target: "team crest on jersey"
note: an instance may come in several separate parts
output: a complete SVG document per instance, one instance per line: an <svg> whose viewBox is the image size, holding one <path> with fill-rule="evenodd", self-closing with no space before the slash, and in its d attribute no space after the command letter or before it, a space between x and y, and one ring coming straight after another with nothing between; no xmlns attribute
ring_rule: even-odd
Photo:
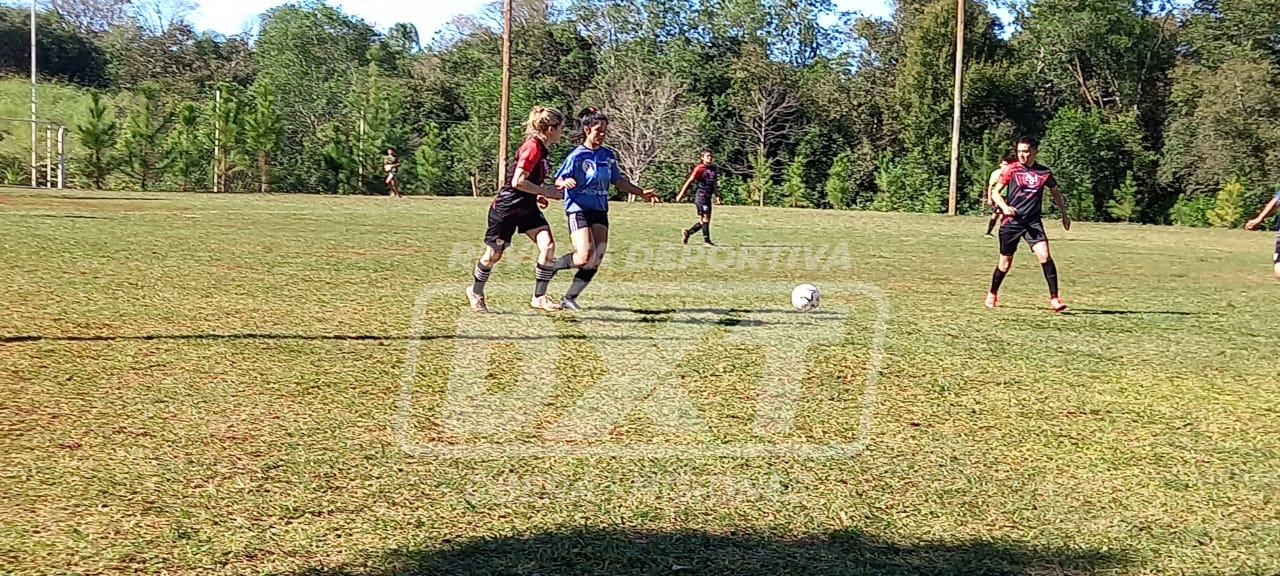
<svg viewBox="0 0 1280 576"><path fill-rule="evenodd" d="M1034 188L1038 187L1043 180L1039 174L1032 172L1024 172L1020 175L1023 185L1027 187Z"/></svg>
<svg viewBox="0 0 1280 576"><path fill-rule="evenodd" d="M594 178L596 173L597 169L596 163L592 159L588 159L583 161L583 169L585 176L589 179Z"/></svg>

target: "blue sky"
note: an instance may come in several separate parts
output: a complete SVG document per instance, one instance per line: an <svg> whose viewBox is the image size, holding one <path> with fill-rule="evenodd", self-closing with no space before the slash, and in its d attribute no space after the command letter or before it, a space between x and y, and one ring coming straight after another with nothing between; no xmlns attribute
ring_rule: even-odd
<svg viewBox="0 0 1280 576"><path fill-rule="evenodd" d="M493 0L421 0L413 2L358 0L328 0L330 4L340 6L344 12L358 16L380 29L385 29L397 22L406 21L412 23L418 28L423 44L429 43L434 32L456 15L474 13ZM280 0L196 0L199 7L189 18L198 29L207 29L230 35L252 28L257 16L275 6L286 3ZM890 9L886 0L835 0L840 10L860 11L868 15L888 16Z"/></svg>

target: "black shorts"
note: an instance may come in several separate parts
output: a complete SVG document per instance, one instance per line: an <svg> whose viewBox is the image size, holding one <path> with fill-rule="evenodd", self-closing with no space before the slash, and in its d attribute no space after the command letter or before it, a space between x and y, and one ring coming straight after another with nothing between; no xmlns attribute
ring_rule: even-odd
<svg viewBox="0 0 1280 576"><path fill-rule="evenodd" d="M710 216L712 212L712 204L710 199L701 199L695 198L694 203L698 216Z"/></svg>
<svg viewBox="0 0 1280 576"><path fill-rule="evenodd" d="M1277 238L1276 244L1275 251L1273 255L1273 263L1280 264L1280 233L1278 233Z"/></svg>
<svg viewBox="0 0 1280 576"><path fill-rule="evenodd" d="M1047 241L1047 237L1042 220L1037 220L1028 222L1020 220L1015 217L1006 219L1001 225L999 233L1000 255L1011 256L1016 252L1019 240L1024 239L1030 247L1040 242Z"/></svg>
<svg viewBox="0 0 1280 576"><path fill-rule="evenodd" d="M488 214L488 227L486 231L484 240L485 244L497 251L502 252L510 245L515 233L527 233L533 230L549 226L548 222L540 210L513 213L505 215L495 208L491 207Z"/></svg>
<svg viewBox="0 0 1280 576"><path fill-rule="evenodd" d="M583 210L583 211L567 213L568 229L571 234L580 229L589 228L595 225L609 226L608 211L590 210Z"/></svg>

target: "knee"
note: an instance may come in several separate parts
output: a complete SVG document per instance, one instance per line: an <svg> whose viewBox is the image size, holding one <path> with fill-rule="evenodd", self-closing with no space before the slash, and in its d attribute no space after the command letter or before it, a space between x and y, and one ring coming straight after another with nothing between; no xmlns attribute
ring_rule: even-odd
<svg viewBox="0 0 1280 576"><path fill-rule="evenodd" d="M595 255L593 250L589 247L585 247L575 251L573 260L575 265L579 267L583 267L593 260Z"/></svg>
<svg viewBox="0 0 1280 576"><path fill-rule="evenodd" d="M504 252L489 250L480 259L481 264L487 266L491 266L501 260Z"/></svg>

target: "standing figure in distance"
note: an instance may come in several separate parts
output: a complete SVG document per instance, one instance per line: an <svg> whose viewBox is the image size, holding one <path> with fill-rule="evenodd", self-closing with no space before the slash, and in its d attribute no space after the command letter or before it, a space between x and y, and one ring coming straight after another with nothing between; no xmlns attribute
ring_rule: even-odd
<svg viewBox="0 0 1280 576"><path fill-rule="evenodd" d="M696 184L695 188L694 203L700 221L688 229L682 231L682 242L687 244L690 236L701 229L705 246L714 246L710 236L710 225L712 210L712 200L719 204L720 198L718 192L718 168L713 163L714 158L713 151L709 148L702 148L701 153L701 162L694 167L675 199L677 203L682 200L691 184Z"/></svg>
<svg viewBox="0 0 1280 576"><path fill-rule="evenodd" d="M991 209L991 215L989 219L986 237L992 238L992 231L1002 215L999 205L992 201L989 193L983 195L983 206L989 205ZM999 167L991 172L988 182L988 191L995 185L996 181L1000 178L1000 174L1015 160L1012 156L1007 155L1002 157L999 163ZM1002 195L1006 190L1002 188L1000 192Z"/></svg>
<svg viewBox="0 0 1280 576"><path fill-rule="evenodd" d="M386 175L385 182L390 188L392 197L400 197L401 193L398 184L398 170L400 166L400 162L393 147L388 147L383 166L384 172Z"/></svg>

